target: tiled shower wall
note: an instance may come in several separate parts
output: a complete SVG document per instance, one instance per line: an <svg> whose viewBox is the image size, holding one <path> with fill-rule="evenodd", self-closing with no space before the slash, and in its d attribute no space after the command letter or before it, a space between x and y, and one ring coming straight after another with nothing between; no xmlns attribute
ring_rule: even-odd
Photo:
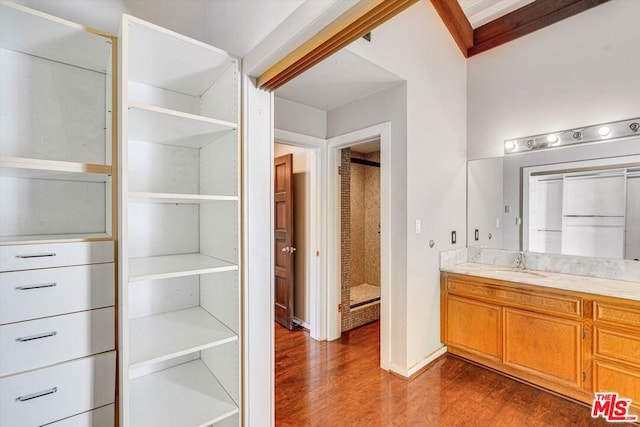
<svg viewBox="0 0 640 427"><path fill-rule="evenodd" d="M357 256L352 256L352 248L364 247L367 242L363 231L361 240L356 239L355 244L352 238L355 234L353 227L362 227L362 231L367 228L366 221L352 221L352 205L351 201L352 193L352 172L361 165L352 164L350 160L352 153L350 149L342 149L341 154L341 164L340 168L341 182L341 306L341 331L347 331L380 318L380 304L360 307L354 310L350 310L350 290L354 266L362 271L356 273L359 283L354 284L362 284L367 278L378 281L368 283L380 285L379 261L380 263L378 226L380 213L379 198L376 211L378 216L377 223L375 217L370 223L375 225L374 229L377 236L377 245L378 250L377 263L377 275L364 276L368 265L363 255ZM368 206L362 202L362 210L372 210L374 205ZM363 186L362 190L355 189L356 193L360 192L367 195L368 190ZM377 192L379 197L379 180L378 176ZM371 167L362 166L362 168L375 169ZM364 181L366 171L362 171ZM379 153L377 159L370 159L377 162L379 157ZM378 173L380 169L376 168Z"/></svg>

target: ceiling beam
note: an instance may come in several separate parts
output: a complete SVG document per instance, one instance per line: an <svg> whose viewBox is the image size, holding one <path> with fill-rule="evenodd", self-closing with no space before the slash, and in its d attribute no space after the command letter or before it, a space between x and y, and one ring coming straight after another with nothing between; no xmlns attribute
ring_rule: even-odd
<svg viewBox="0 0 640 427"><path fill-rule="evenodd" d="M419 0L368 0L360 2L322 30L309 40L294 50L257 78L257 87L271 91L276 89L305 71L366 34L375 28L393 17L418 1Z"/></svg>
<svg viewBox="0 0 640 427"><path fill-rule="evenodd" d="M582 12L610 0L537 0L532 3L477 28L473 32L474 43L468 50L467 56L470 57L506 43Z"/></svg>
<svg viewBox="0 0 640 427"><path fill-rule="evenodd" d="M464 56L468 57L468 50L474 45L474 38L473 29L470 23L459 4L457 0L431 0L431 2L460 49Z"/></svg>

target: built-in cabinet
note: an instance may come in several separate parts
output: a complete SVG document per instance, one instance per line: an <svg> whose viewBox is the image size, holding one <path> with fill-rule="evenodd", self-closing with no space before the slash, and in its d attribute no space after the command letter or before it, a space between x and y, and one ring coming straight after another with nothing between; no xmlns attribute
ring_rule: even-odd
<svg viewBox="0 0 640 427"><path fill-rule="evenodd" d="M124 427L238 425L240 420L241 386L240 348L241 320L239 188L240 162L238 125L239 105L239 61L221 50L125 14L121 26L120 85L121 104L120 135L120 290L119 294L120 348L120 425Z"/></svg>
<svg viewBox="0 0 640 427"><path fill-rule="evenodd" d="M633 301L450 273L442 273L441 288L441 339L450 352L522 379L590 404L595 392L618 392L621 397L632 399L634 408L640 409L640 301Z"/></svg>
<svg viewBox="0 0 640 427"><path fill-rule="evenodd" d="M0 1L0 425L16 427L44 425L113 426L115 421L116 359L116 292L115 235L117 231L115 189L116 152L115 78L115 37L11 3Z"/></svg>

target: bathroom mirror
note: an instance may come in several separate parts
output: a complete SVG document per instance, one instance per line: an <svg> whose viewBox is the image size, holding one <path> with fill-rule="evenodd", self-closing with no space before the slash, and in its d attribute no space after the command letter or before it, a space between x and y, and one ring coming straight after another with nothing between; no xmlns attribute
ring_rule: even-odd
<svg viewBox="0 0 640 427"><path fill-rule="evenodd" d="M601 143L507 155L500 157L468 161L468 203L467 246L623 259L640 259L640 138L622 140L613 140Z"/></svg>

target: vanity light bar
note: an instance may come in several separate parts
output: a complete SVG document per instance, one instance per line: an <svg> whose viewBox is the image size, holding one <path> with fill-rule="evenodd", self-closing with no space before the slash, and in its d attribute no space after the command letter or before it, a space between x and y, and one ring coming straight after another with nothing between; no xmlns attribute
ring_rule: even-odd
<svg viewBox="0 0 640 427"><path fill-rule="evenodd" d="M536 150L541 150L580 144L598 142L614 139L626 138L634 136L640 136L640 118L619 121L606 123L550 133L508 140L504 142L504 154L514 154Z"/></svg>

